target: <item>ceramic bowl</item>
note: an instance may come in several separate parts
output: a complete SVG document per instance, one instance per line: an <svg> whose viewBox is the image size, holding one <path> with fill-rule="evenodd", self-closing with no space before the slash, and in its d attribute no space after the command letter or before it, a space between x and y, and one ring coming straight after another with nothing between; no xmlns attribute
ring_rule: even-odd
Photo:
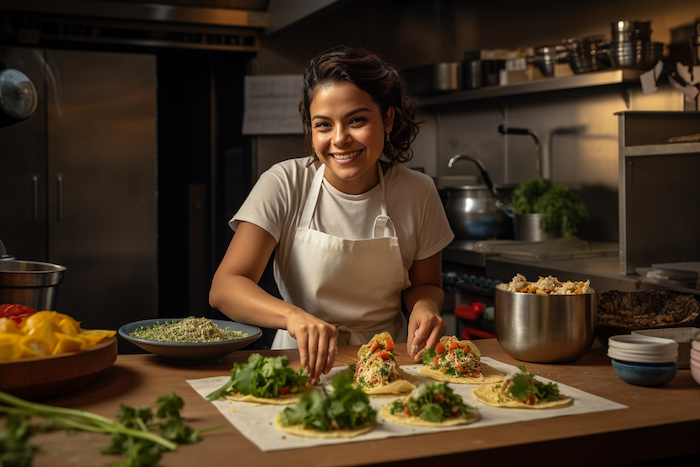
<svg viewBox="0 0 700 467"><path fill-rule="evenodd" d="M160 357L167 362L181 364L198 364L210 362L243 348L254 342L262 336L262 331L258 327L225 320L210 320L220 328L240 331L248 334L246 338L215 342L191 343L163 342L142 339L130 336L130 333L139 328L153 325L157 322L161 323L177 321L182 318L151 319L138 321L123 325L118 332L120 336L141 348Z"/></svg>
<svg viewBox="0 0 700 467"><path fill-rule="evenodd" d="M697 366L692 364L693 362L691 361L691 367L690 365L691 374L696 382L700 385L700 366Z"/></svg>
<svg viewBox="0 0 700 467"><path fill-rule="evenodd" d="M677 372L677 366L674 362L664 363L640 363L628 362L612 359L612 365L615 372L621 379L630 384L641 386L660 386L672 380Z"/></svg>

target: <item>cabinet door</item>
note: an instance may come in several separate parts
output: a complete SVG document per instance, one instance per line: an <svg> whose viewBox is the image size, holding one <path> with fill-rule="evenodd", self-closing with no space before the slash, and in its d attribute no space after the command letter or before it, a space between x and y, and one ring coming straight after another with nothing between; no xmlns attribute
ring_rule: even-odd
<svg viewBox="0 0 700 467"><path fill-rule="evenodd" d="M146 55L49 50L46 57L54 78L47 83L49 204L48 208L49 254L50 261L67 267L64 282L59 288L57 308L81 321L84 327L116 329L129 321L157 317L156 166L156 65L154 56Z"/></svg>
<svg viewBox="0 0 700 467"><path fill-rule="evenodd" d="M25 74L32 82L37 91L38 103L35 113L25 120L0 129L0 236L9 253L22 260L47 261L46 218L46 119L44 83L44 51L39 49L6 48L0 52L0 61L4 62L6 67L15 69Z"/></svg>

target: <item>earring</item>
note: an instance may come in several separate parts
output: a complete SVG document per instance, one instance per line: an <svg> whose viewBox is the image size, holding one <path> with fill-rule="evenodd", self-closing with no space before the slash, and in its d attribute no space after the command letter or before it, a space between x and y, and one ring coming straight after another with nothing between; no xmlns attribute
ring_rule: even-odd
<svg viewBox="0 0 700 467"><path fill-rule="evenodd" d="M385 152L392 153L394 152L394 149L390 139L390 132L386 130L385 135L386 135L385 142Z"/></svg>

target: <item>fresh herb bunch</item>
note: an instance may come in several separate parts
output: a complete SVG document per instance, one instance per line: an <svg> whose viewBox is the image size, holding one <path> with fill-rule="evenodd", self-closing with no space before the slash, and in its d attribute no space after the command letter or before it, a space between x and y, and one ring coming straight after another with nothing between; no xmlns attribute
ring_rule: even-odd
<svg viewBox="0 0 700 467"><path fill-rule="evenodd" d="M536 380L534 373L528 373L524 364L522 364L517 366L521 372L513 375L512 380L513 384L506 389L506 392L512 397L520 401L525 403L532 394L535 397L537 402L541 402L555 400L559 399L559 391L558 386L554 383L550 382L546 384Z"/></svg>
<svg viewBox="0 0 700 467"><path fill-rule="evenodd" d="M85 411L51 406L24 400L0 391L0 411L8 413L6 424L6 432L0 434L0 465L4 467L21 467L30 466L34 455L39 452L39 448L29 444L29 438L39 432L62 430L72 431L77 430L113 435L111 442L102 452L106 454L126 455L126 461L119 465L130 466L154 466L158 464L163 451L177 449L178 445L197 442L200 433L223 427L223 425L202 430L195 430L184 424L179 411L184 405L182 399L173 392L158 398L156 416L158 423L154 423L154 416L150 407L130 407L121 405L117 415L118 421ZM41 424L31 424L31 417L43 418L49 423Z"/></svg>
<svg viewBox="0 0 700 467"><path fill-rule="evenodd" d="M577 232L578 226L581 222L590 218L590 214L579 196L563 185L553 185L549 180L539 178L523 182L513 191L512 202L516 214L539 213L543 214L540 226L544 231L559 230L564 236L573 235Z"/></svg>
<svg viewBox="0 0 700 467"><path fill-rule="evenodd" d="M464 403L461 397L453 392L446 382L423 386L412 392L409 398L405 399L398 399L393 402L391 408L391 414L404 413L410 416L417 416L426 421L438 423L447 418L461 417L475 410L475 409Z"/></svg>
<svg viewBox="0 0 700 467"><path fill-rule="evenodd" d="M281 388L289 388L288 393L300 392L308 383L308 374L304 368L297 371L290 367L286 356L272 357L264 357L257 353L253 353L245 364L234 363L230 380L222 387L208 395L207 399L211 401L217 399L230 389L234 389L242 394L265 398L278 397Z"/></svg>
<svg viewBox="0 0 700 467"><path fill-rule="evenodd" d="M368 395L360 388L353 385L353 377L346 373L339 373L331 381L332 391L326 391L323 387L310 393L302 394L298 403L284 409L281 414L281 423L286 426L295 425L301 425L305 428L309 427L319 431L326 432L339 429L353 429L367 423L376 423L377 412L370 404Z"/></svg>

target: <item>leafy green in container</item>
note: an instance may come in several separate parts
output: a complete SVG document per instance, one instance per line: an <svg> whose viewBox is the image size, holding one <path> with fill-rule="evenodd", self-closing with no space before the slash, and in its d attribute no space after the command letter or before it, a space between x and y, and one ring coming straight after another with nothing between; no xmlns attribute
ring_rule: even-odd
<svg viewBox="0 0 700 467"><path fill-rule="evenodd" d="M549 180L539 178L523 182L513 191L512 202L516 215L535 213L543 214L540 226L544 231L558 230L565 236L575 235L581 222L590 218L590 214L580 197L563 185L553 185Z"/></svg>

